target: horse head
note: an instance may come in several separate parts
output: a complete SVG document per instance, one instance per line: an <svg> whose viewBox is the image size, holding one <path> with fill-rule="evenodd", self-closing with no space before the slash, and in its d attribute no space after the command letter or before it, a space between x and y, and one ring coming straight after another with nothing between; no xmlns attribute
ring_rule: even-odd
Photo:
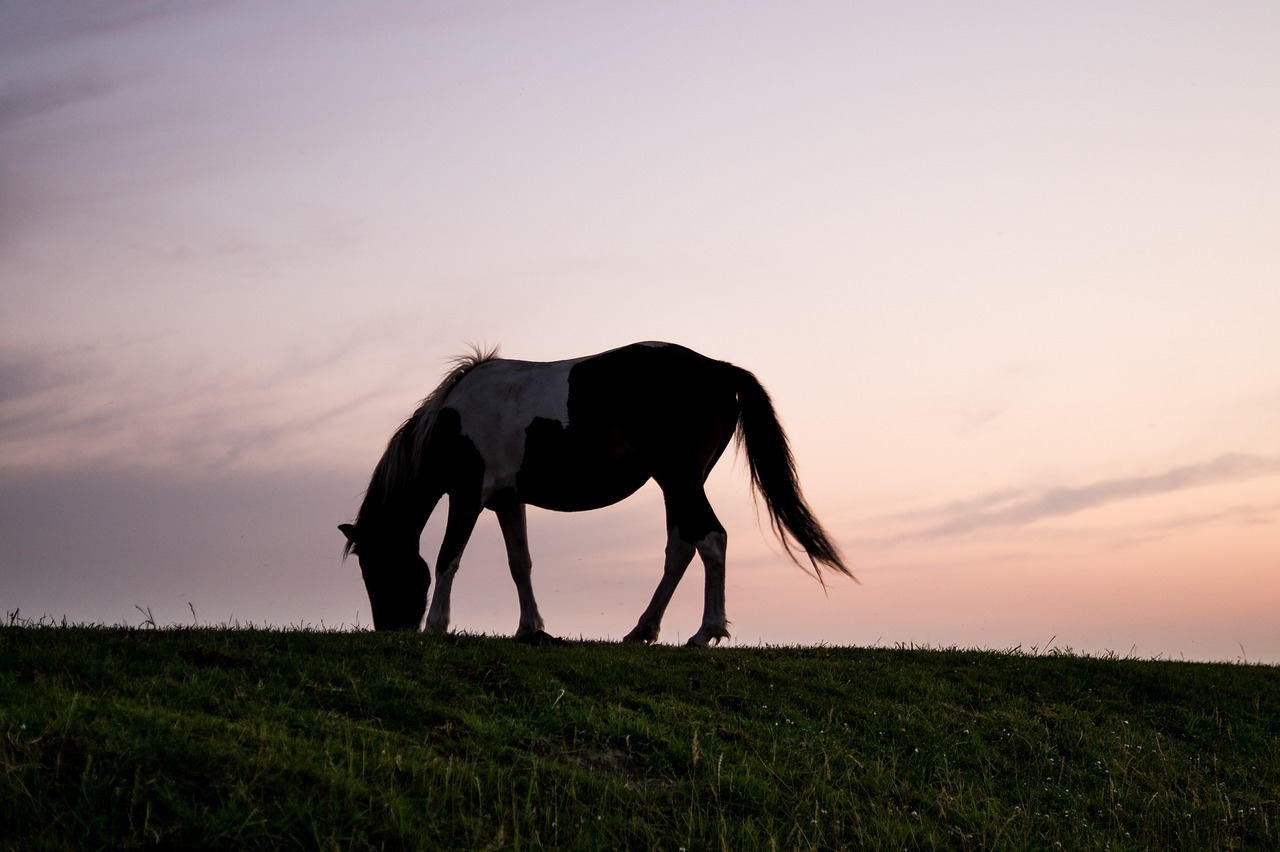
<svg viewBox="0 0 1280 852"><path fill-rule="evenodd" d="M344 554L356 553L370 601L375 630L418 630L426 610L430 576L427 564L418 553L416 541L389 542L349 524L338 526L349 542Z"/></svg>

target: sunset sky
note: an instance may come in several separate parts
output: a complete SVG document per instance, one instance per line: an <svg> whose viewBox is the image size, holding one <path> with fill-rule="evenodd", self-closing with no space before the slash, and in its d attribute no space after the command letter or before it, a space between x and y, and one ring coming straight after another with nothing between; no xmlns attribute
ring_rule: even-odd
<svg viewBox="0 0 1280 852"><path fill-rule="evenodd" d="M726 456L708 486L729 535L728 612L735 643L953 646L1280 663L1280 4L1259 2L1014 3L730 2L0 2L0 602L5 614L107 624L169 623L369 626L369 607L354 559L343 565L337 524L351 519L388 437L469 343L499 345L506 357L554 361L648 339L673 341L753 370L770 391L789 432L809 501L845 552L862 585L835 578L824 589L788 562L756 513L741 460ZM550 633L617 639L632 628L660 576L664 535L660 495L651 484L627 502L590 514L530 513L535 588ZM453 592L454 629L511 634L519 613L495 520L482 517ZM703 576L695 562L664 621L663 641L684 641L699 627ZM433 568L440 526L433 518L422 548Z"/></svg>

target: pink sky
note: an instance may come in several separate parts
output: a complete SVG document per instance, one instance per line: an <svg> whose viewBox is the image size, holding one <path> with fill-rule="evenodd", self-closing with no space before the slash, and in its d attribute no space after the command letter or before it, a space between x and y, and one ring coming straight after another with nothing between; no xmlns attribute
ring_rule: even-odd
<svg viewBox="0 0 1280 852"><path fill-rule="evenodd" d="M790 433L808 496L863 583L832 582L825 595L759 529L741 465L727 458L712 478L713 501L730 532L728 606L736 642L1063 648L1175 658L1280 662L1280 264L1279 8L1269 2L1035 6L1020 4L308 3L0 3L0 487L0 606L26 616L137 624L141 605L164 622L306 624L370 623L356 565L339 563L341 536L387 438L468 342L499 344L510 358L565 359L648 338L671 340L752 369L771 391ZM663 525L653 487L620 506L586 515L531 514L536 588L551 632L617 639L630 629L660 576ZM455 628L510 634L518 612L493 519L481 521L453 597ZM694 565L665 620L664 641L684 639L698 626L702 576ZM439 531L430 525L423 550L432 564Z"/></svg>

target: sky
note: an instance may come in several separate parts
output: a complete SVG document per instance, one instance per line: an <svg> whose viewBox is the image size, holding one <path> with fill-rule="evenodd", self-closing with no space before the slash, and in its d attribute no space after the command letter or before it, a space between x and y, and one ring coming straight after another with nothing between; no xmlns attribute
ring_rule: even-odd
<svg viewBox="0 0 1280 852"><path fill-rule="evenodd" d="M500 345L505 357L556 361L643 340L670 340L753 370L770 391L792 441L806 495L859 578L818 584L789 562L756 513L741 460L725 456L707 488L729 535L728 612L735 643L954 647L1280 663L1280 95L1280 7L1272 2L1011 3L205 2L0 2L0 556L0 603L7 617L78 622L369 627L368 599L336 525L351 519L389 436L469 344ZM550 633L617 640L631 629L660 578L664 537L660 494L652 483L626 502L588 514L529 513L535 588ZM506 635L519 615L494 518L482 518L453 591L454 629ZM699 627L703 578L695 562L666 615L662 641L682 642ZM441 526L433 517L422 547L433 567Z"/></svg>

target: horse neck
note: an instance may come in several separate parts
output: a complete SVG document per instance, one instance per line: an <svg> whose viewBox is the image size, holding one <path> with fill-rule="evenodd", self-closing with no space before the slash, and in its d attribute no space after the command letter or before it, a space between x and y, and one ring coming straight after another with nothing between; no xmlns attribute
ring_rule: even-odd
<svg viewBox="0 0 1280 852"><path fill-rule="evenodd" d="M357 518L357 526L383 538L408 538L416 542L422 532L431 513L443 495L442 491L416 481L391 490L370 488L364 499Z"/></svg>

